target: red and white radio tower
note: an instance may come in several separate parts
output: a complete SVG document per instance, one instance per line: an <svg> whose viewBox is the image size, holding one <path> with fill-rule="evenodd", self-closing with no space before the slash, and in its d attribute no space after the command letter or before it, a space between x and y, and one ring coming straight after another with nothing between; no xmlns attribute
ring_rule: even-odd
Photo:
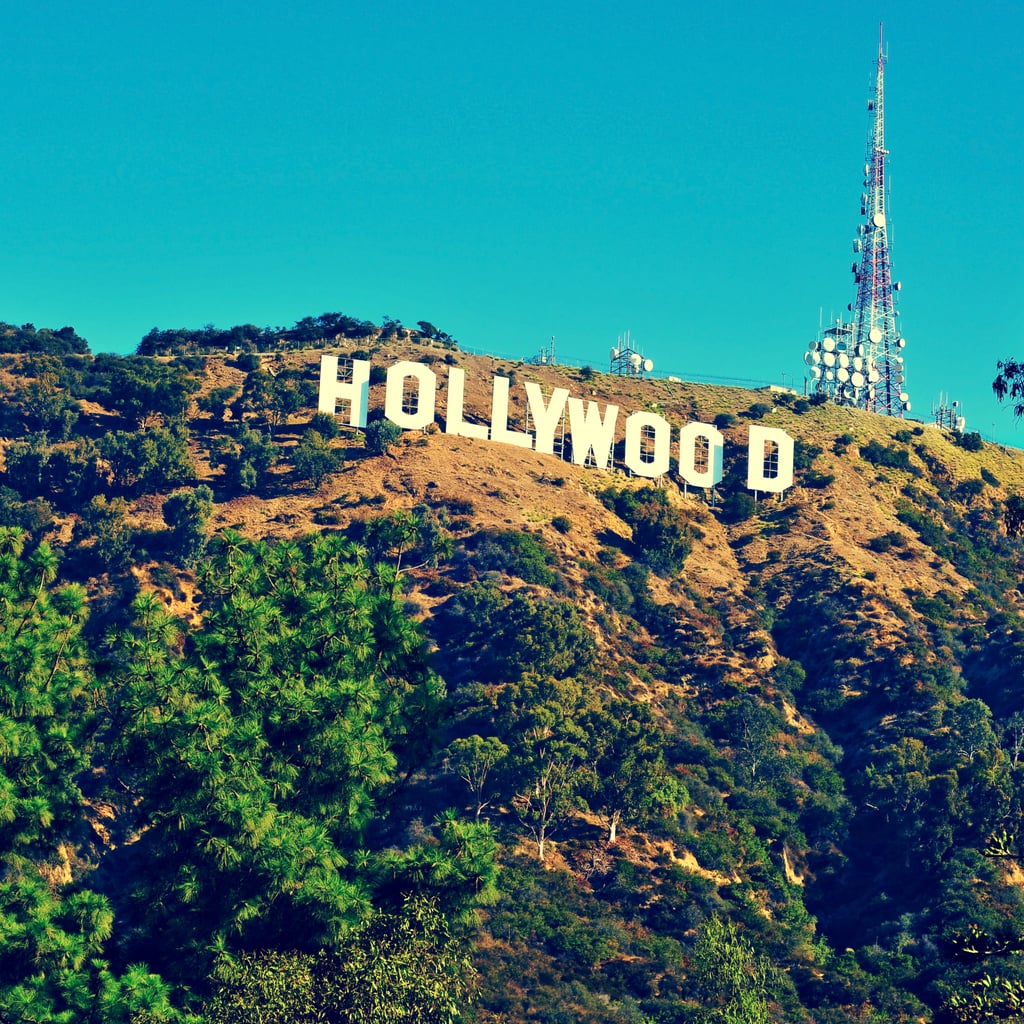
<svg viewBox="0 0 1024 1024"><path fill-rule="evenodd" d="M898 330L895 296L902 286L892 280L887 228L888 208L885 174L886 151L884 135L884 55L881 25L874 96L868 102L871 119L861 201L862 222L853 244L860 261L851 265L857 287L856 300L847 307L852 317L847 323L838 320L810 343L805 357L812 391L842 404L899 417L912 408L905 387L903 350L906 342Z"/></svg>

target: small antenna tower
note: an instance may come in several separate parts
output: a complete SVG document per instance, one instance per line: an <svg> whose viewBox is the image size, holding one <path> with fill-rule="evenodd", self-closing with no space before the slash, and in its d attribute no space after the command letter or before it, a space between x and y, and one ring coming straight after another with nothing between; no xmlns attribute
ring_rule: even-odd
<svg viewBox="0 0 1024 1024"><path fill-rule="evenodd" d="M888 235L888 205L885 174L887 152L884 136L884 69L886 61L880 24L874 95L867 101L871 118L861 200L862 221L852 247L857 258L851 266L857 288L855 301L846 307L851 315L848 322L839 319L819 333L818 339L810 343L803 360L808 368L810 391L823 395L840 404L900 417L912 408L905 385L903 348L905 343L897 324L896 294L901 290L901 282L892 280Z"/></svg>
<svg viewBox="0 0 1024 1024"><path fill-rule="evenodd" d="M536 355L525 360L528 364L537 365L556 365L555 337L552 336L548 345L542 345L539 351Z"/></svg>
<svg viewBox="0 0 1024 1024"><path fill-rule="evenodd" d="M642 378L653 370L654 366L653 360L645 357L635 347L628 331L623 335L619 336L616 346L610 350L610 372L622 376Z"/></svg>
<svg viewBox="0 0 1024 1024"><path fill-rule="evenodd" d="M966 426L966 420L962 413L959 401L954 401L950 403L948 394L944 395L940 393L938 404L933 404L932 411L935 424L944 429L963 433Z"/></svg>

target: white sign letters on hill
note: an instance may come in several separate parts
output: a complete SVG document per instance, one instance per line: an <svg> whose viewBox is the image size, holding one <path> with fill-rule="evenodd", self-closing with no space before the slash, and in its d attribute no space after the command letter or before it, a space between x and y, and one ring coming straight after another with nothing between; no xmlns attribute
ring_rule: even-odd
<svg viewBox="0 0 1024 1024"><path fill-rule="evenodd" d="M450 366L448 370L445 433L505 444L554 455L556 432L567 415L573 464L612 468L619 407L570 397L567 388L555 388L546 400L538 383L526 381L527 421L533 425L529 432L509 427L509 377L493 376L490 423L475 423L464 419L465 370ZM635 475L655 479L670 471L674 441L678 475L690 486L713 487L722 480L724 437L715 426L699 422L688 423L673 436L673 427L659 414L642 410L626 416L623 465ZM435 421L438 377L429 366L411 361L398 361L387 369L384 415L402 429L423 429ZM747 487L756 491L780 493L793 484L794 441L785 431L752 423L749 427ZM338 402L348 402L348 424L359 429L366 427L369 401L370 361L352 359L351 380L338 379L338 355L321 356L318 411L335 416Z"/></svg>

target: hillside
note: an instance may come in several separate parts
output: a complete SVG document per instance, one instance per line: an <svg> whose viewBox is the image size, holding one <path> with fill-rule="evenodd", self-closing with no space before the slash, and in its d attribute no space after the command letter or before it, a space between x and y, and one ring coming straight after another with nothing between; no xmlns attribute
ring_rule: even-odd
<svg viewBox="0 0 1024 1024"><path fill-rule="evenodd" d="M417 726L408 709L389 721L397 766L357 839L384 857L411 850L394 878L419 878L470 948L479 983L466 1019L495 1022L860 1021L1013 1019L1024 976L1024 871L1017 858L1024 721L1019 694L1024 638L1020 577L1024 547L1004 526L1006 499L1024 489L1024 453L916 424L771 392L609 376L595 371L512 363L409 337L326 349L372 362L367 431L314 418L321 349L122 360L76 353L0 356L2 524L27 530L25 555L45 539L62 555L54 581L83 584L91 611L82 633L100 694L136 684L105 638L111 629L138 633L140 592L185 624L162 658L186 657L221 635L242 537L294 546L257 549L240 587L256 601L308 564L310 589L326 564L303 537L351 537L366 547L368 591L382 602L374 630L399 612L419 624L431 652L428 671L398 625L378 654L424 703L429 670L443 680L444 699ZM134 712L108 694L91 706L91 766L60 769L82 789L82 808L18 855L67 873L54 892L90 885L114 906L111 970L139 960L178 986L189 970L157 947L112 880L142 872L139 850L149 842L176 872L190 855L139 810L175 788L173 764L147 791L139 752L117 737ZM465 371L465 422L489 423L494 376L510 378L509 428L528 428L525 381L619 410L617 464L630 412L655 412L673 426L715 421L724 435L724 479L714 492L685 486L675 470L656 480L575 464L565 457L444 432L451 370ZM439 379L436 421L379 443L371 430L385 404L384 370L403 358L430 366ZM750 424L780 429L796 441L795 485L776 497L745 488ZM268 925L282 909L271 901L218 939L240 954L289 948ZM458 886L415 859L440 850L460 865L485 835L495 843L495 876L480 852ZM226 562L200 569L205 537L228 534L209 550ZM368 889L382 908L391 898L380 867ZM16 670L8 668L6 715L17 718ZM451 807L465 827L461 851L444 816ZM985 972L1006 982L975 986ZM0 745L0 766L18 758Z"/></svg>

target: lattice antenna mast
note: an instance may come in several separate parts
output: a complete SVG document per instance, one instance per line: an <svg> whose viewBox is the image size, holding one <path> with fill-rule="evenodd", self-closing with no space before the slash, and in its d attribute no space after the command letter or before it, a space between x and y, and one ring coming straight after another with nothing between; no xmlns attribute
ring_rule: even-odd
<svg viewBox="0 0 1024 1024"><path fill-rule="evenodd" d="M868 102L871 118L860 211L865 219L859 226L853 249L861 257L851 265L857 287L856 300L848 306L851 316L849 323L837 320L810 342L804 358L813 392L841 404L900 417L911 408L905 386L903 350L905 341L898 331L895 297L901 286L892 280L888 236L888 204L885 170L884 70L886 61L881 25L874 95Z"/></svg>
<svg viewBox="0 0 1024 1024"><path fill-rule="evenodd" d="M854 341L862 346L866 365L878 379L870 382L864 402L866 408L883 414L901 416L909 407L908 395L904 389L903 359L901 351L905 344L898 330L894 294L901 285L892 281L888 234L888 207L885 171L887 152L885 145L884 88L885 56L880 25L874 100L868 104L873 113L865 172L866 193L862 197L862 213L867 219L859 228L861 255L859 266L854 267L857 294L853 309Z"/></svg>

